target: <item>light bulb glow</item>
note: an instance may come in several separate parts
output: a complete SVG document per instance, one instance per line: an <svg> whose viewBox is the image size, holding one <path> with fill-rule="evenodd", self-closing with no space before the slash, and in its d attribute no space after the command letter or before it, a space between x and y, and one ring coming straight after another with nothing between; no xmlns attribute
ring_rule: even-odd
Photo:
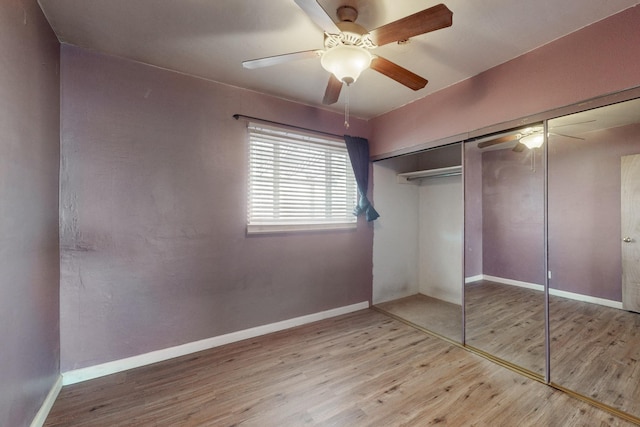
<svg viewBox="0 0 640 427"><path fill-rule="evenodd" d="M358 78L363 70L367 69L370 65L373 56L365 49L361 47L349 45L338 45L327 50L321 57L321 64L324 69L334 74L337 79L349 85L355 82Z"/></svg>
<svg viewBox="0 0 640 427"><path fill-rule="evenodd" d="M541 133L536 133L529 135L523 137L518 141L523 144L528 148L530 149L537 148L541 147L544 141L544 135Z"/></svg>

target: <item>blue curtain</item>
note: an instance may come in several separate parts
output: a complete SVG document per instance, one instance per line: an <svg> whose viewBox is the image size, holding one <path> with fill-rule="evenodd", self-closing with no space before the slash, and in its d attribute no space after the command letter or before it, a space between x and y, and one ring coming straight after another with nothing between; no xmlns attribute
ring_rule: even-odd
<svg viewBox="0 0 640 427"><path fill-rule="evenodd" d="M354 208L354 215L365 214L367 221L373 221L379 217L378 213L371 204L367 197L369 170L369 146L367 138L353 137L346 135L344 137L360 196L358 205Z"/></svg>

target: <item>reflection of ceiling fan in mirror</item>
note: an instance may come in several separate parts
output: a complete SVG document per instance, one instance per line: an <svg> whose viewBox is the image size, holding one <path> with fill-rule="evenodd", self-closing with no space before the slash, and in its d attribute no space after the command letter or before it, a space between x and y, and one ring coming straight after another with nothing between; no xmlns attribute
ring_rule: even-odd
<svg viewBox="0 0 640 427"><path fill-rule="evenodd" d="M485 148L500 144L503 144L508 142L517 141L512 150L516 152L521 152L526 148L532 149L540 147L544 141L543 128L542 126L536 126L530 127L518 131L514 133L478 143L478 148Z"/></svg>
<svg viewBox="0 0 640 427"><path fill-rule="evenodd" d="M355 23L358 13L357 9L349 5L340 6L336 11L340 22L335 23L316 0L295 0L296 4L324 31L324 49L303 51L251 60L242 62L245 68L256 68L270 66L300 59L320 57L322 67L331 73L322 103L329 105L337 102L343 83L350 85L356 81L362 71L370 68L414 90L419 90L427 84L427 80L402 67L371 52L375 48L392 42L403 41L415 36L451 26L452 22L452 13L445 5L440 4L413 14L370 31Z"/></svg>
<svg viewBox="0 0 640 427"><path fill-rule="evenodd" d="M544 142L544 127L541 125L536 125L515 131L509 134L485 141L479 142L477 146L481 149L514 141L517 141L512 150L516 152L522 152L525 148L532 149L541 147ZM594 119L587 122L573 123L554 127L548 132L548 136L560 136L573 139L584 140L584 138L550 131L553 129L564 126L571 126L595 121Z"/></svg>

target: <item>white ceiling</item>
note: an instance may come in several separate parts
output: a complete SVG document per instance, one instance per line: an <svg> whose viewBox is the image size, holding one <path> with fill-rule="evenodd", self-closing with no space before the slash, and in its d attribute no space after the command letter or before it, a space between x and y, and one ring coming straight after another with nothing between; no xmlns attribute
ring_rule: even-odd
<svg viewBox="0 0 640 427"><path fill-rule="evenodd" d="M260 69L244 69L241 64L243 60L323 47L323 33L292 0L39 0L40 5L61 42L71 44L212 80L269 94L307 104L340 111L344 108L345 89L337 103L329 108L321 104L328 77L317 58L303 60ZM453 13L453 26L416 37L404 45L391 44L376 49L376 53L428 79L430 83L423 89L415 92L372 70L366 70L350 89L350 110L352 115L368 119L392 110L479 73L581 28L639 3L632 0L443 0ZM334 18L337 7L344 4L355 5L359 11L358 23L369 30L432 6L440 1L416 0L318 0Z"/></svg>

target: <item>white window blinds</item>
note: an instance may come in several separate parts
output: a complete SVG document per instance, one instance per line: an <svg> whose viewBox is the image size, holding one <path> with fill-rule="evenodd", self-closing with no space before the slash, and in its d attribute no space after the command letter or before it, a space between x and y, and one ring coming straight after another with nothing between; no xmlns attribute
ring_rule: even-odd
<svg viewBox="0 0 640 427"><path fill-rule="evenodd" d="M353 214L353 209L357 202L357 187L344 141L329 139L310 134L254 123L249 123L248 232L255 232L306 229L355 227L356 218Z"/></svg>

